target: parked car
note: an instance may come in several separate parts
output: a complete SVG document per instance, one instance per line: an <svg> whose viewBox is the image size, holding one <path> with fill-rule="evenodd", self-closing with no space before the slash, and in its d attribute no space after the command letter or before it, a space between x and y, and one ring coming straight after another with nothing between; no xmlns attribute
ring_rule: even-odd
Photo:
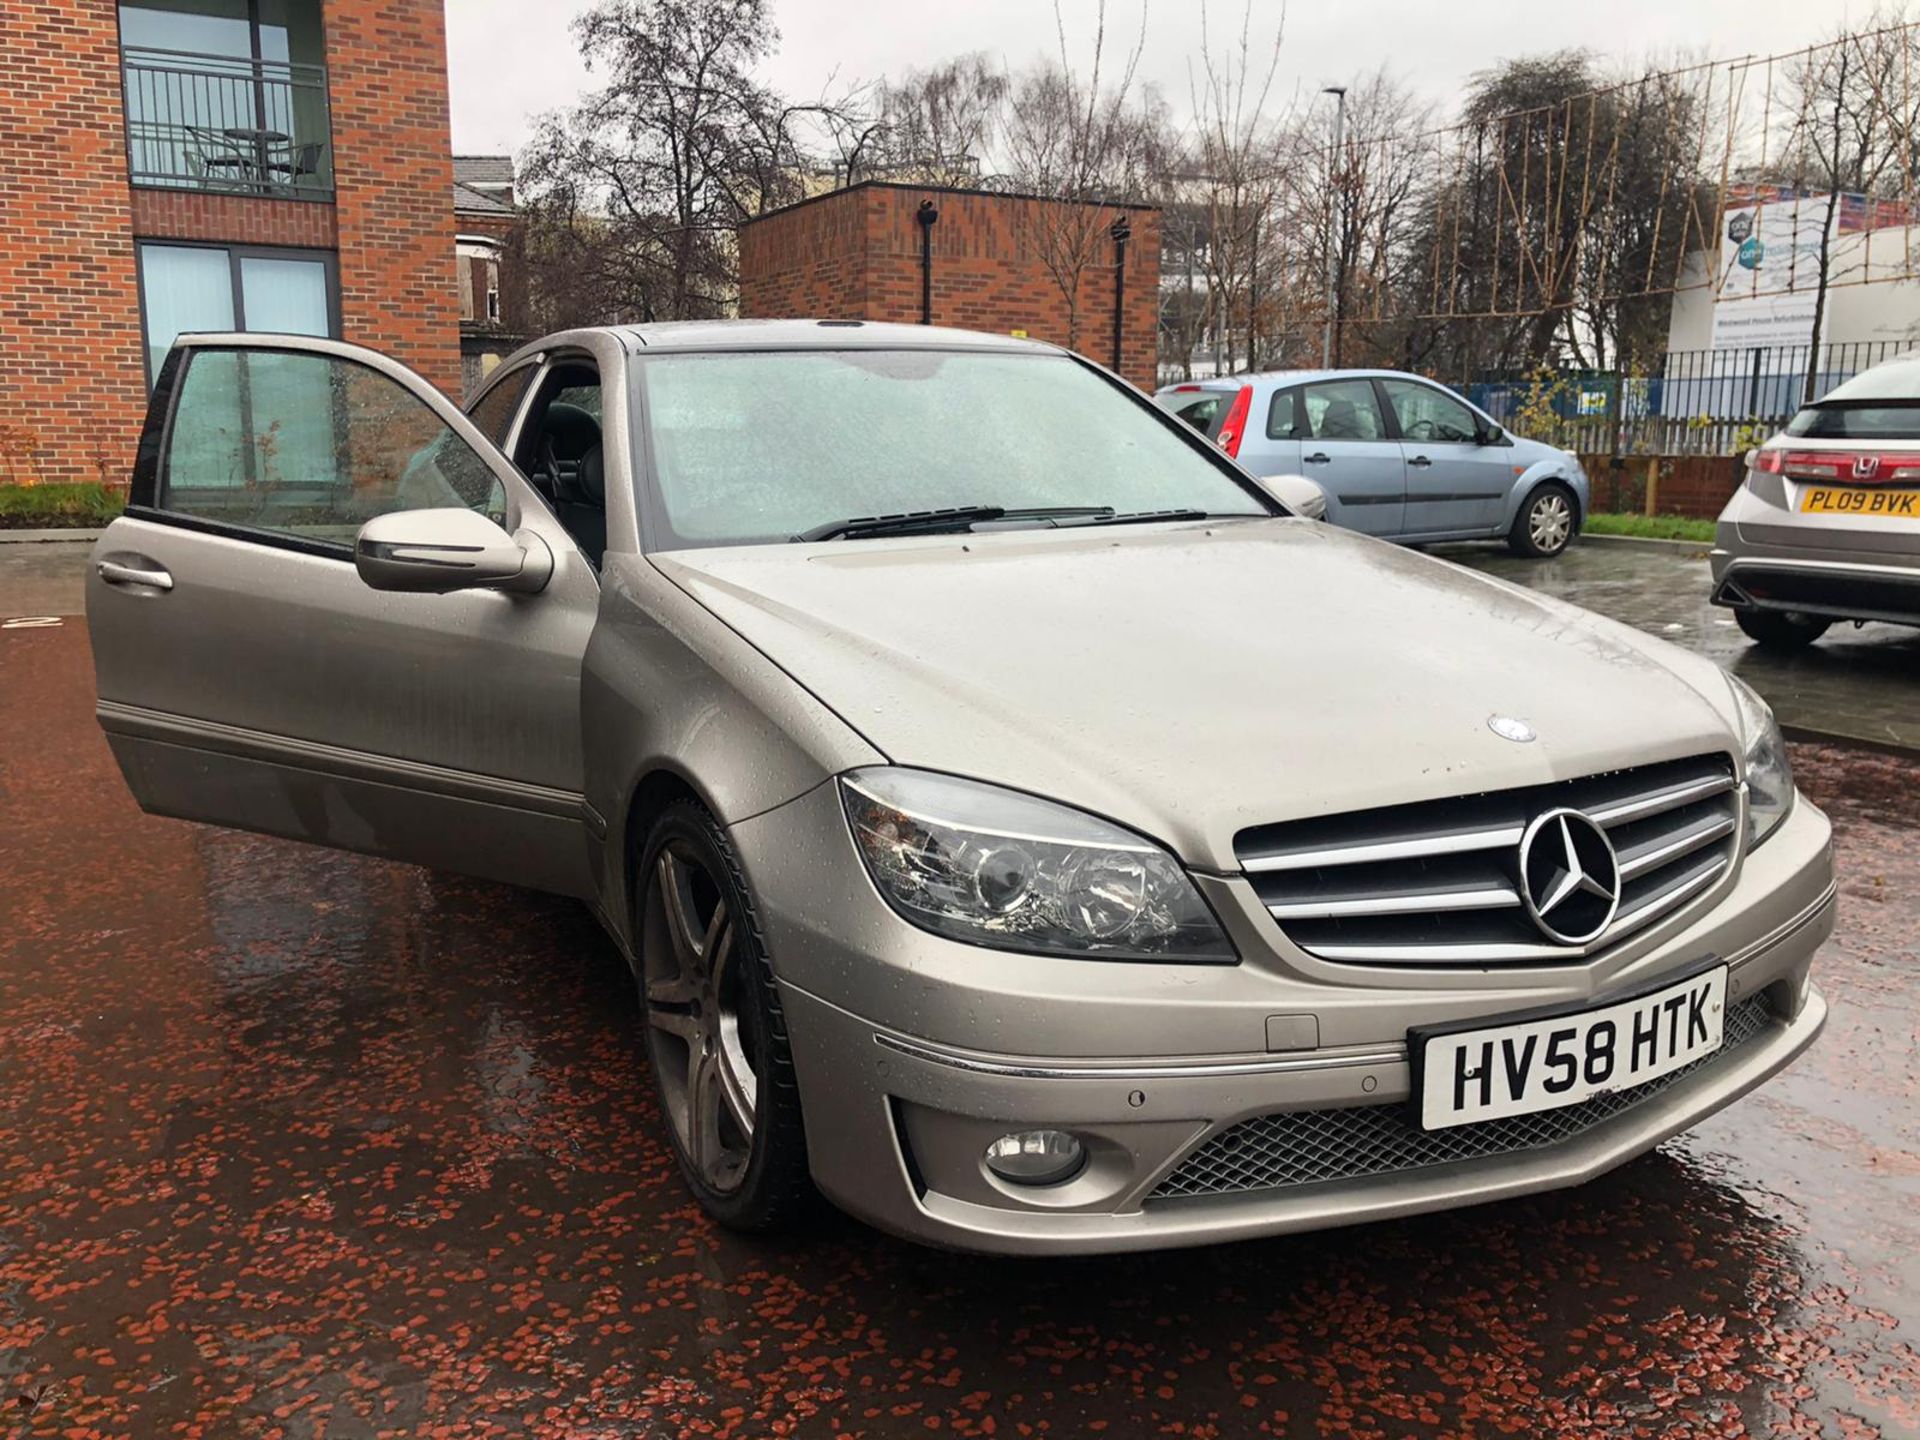
<svg viewBox="0 0 1920 1440"><path fill-rule="evenodd" d="M1880 621L1920 626L1920 356L1905 356L1871 368L1799 412L1782 433L1749 454L1745 479L1720 516L1711 558L1715 604L1731 607L1742 631L1763 647L1792 651L1815 642L1837 621Z"/></svg>
<svg viewBox="0 0 1920 1440"><path fill-rule="evenodd" d="M145 809L575 895L591 906L636 974L666 1135L692 1194L723 1224L771 1229L804 1212L810 1186L878 1226L927 1243L998 1252L1106 1251L1196 1243L1410 1214L1576 1183L1647 1149L1758 1085L1813 1042L1827 1010L1808 974L1834 915L1828 821L1795 793L1779 731L1759 697L1708 661L1539 594L1291 515L1215 445L1094 365L1044 345L916 326L728 322L569 331L505 361L466 415L395 361L331 340L243 334L183 338L159 372L126 513L97 542L87 596L102 727Z"/></svg>
<svg viewBox="0 0 1920 1440"><path fill-rule="evenodd" d="M1380 538L1411 543L1504 538L1519 555L1542 558L1559 555L1578 534L1590 504L1589 481L1574 454L1514 436L1452 391L1415 375L1389 371L1288 371L1172 385L1157 392L1156 402L1206 435L1258 477L1301 473L1327 491L1329 521Z"/></svg>

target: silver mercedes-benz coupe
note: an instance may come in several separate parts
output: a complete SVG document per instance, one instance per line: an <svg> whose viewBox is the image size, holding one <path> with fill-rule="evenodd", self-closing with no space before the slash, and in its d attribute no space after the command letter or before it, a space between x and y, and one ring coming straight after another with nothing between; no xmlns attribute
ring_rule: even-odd
<svg viewBox="0 0 1920 1440"><path fill-rule="evenodd" d="M1764 648L1790 651L1816 642L1836 621L1879 621L1920 627L1920 356L1909 355L1872 367L1799 412L1781 434L1749 454L1746 478L1721 515L1712 556L1715 604L1731 607L1744 633Z"/></svg>
<svg viewBox="0 0 1920 1440"><path fill-rule="evenodd" d="M875 1224L924 1242L1002 1252L1098 1251L1198 1243L1413 1213L1576 1183L1647 1149L1764 1081L1813 1041L1826 1012L1808 971L1834 917L1828 822L1796 792L1767 706L1709 662L1556 601L1289 512L1313 487L1251 477L1204 437L1104 370L1057 349L996 336L847 322L741 322L578 331L545 338L502 365L466 413L391 359L328 340L234 334L183 339L159 373L128 510L97 543L88 599L102 723L134 795L147 809L576 895L593 907L638 976L654 1078L686 1184L719 1221L764 1230L804 1214L814 1189Z"/></svg>

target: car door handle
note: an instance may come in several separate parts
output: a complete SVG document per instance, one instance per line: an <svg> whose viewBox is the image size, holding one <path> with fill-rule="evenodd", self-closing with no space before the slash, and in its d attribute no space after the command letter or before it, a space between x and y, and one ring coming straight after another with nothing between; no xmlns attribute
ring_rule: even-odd
<svg viewBox="0 0 1920 1440"><path fill-rule="evenodd" d="M1311 464L1324 464L1331 463L1330 458L1327 454L1321 452L1317 452L1304 457L1304 463Z"/></svg>
<svg viewBox="0 0 1920 1440"><path fill-rule="evenodd" d="M1410 458L1407 462L1410 466L1424 468L1430 467L1433 463L1429 457L1423 455L1419 455Z"/></svg>
<svg viewBox="0 0 1920 1440"><path fill-rule="evenodd" d="M97 573L104 582L111 585L144 587L166 592L172 590L174 583L170 573L156 564L139 566L104 560L97 563Z"/></svg>

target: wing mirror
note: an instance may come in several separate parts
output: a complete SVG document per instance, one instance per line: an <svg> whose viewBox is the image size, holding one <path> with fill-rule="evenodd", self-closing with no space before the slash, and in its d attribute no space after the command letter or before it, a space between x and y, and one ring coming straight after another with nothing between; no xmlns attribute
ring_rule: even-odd
<svg viewBox="0 0 1920 1440"><path fill-rule="evenodd" d="M1277 500L1295 515L1312 520L1325 520L1329 503L1324 488L1314 480L1300 475L1258 476L1259 482L1271 497Z"/></svg>
<svg viewBox="0 0 1920 1440"><path fill-rule="evenodd" d="M377 517L360 529L355 546L355 566L363 582L375 590L414 593L444 593L481 588L520 593L538 593L549 583L555 559L545 542L525 528L510 536L500 525L473 511L456 507L395 512Z"/></svg>
<svg viewBox="0 0 1920 1440"><path fill-rule="evenodd" d="M1500 445L1505 439L1505 433L1500 425L1489 422L1482 425L1476 437L1476 443L1482 447Z"/></svg>

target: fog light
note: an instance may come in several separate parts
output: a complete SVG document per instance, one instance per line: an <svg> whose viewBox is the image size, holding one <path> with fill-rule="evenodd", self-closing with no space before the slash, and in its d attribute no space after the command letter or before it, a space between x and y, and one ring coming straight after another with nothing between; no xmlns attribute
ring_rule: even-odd
<svg viewBox="0 0 1920 1440"><path fill-rule="evenodd" d="M1008 1183L1025 1186L1044 1186L1062 1183L1073 1178L1083 1167L1086 1159L1085 1148L1074 1135L1055 1130L1036 1130L1009 1134L995 1141L986 1151L985 1164L991 1173Z"/></svg>

